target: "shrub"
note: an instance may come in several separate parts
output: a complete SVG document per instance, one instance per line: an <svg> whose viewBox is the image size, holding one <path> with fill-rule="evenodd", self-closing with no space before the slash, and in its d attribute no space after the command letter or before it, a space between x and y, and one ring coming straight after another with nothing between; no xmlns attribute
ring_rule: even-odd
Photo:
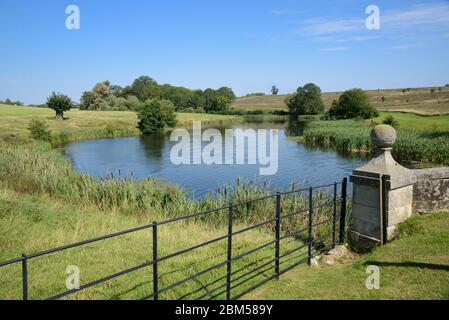
<svg viewBox="0 0 449 320"><path fill-rule="evenodd" d="M340 96L338 101L334 100L330 109L329 113L332 118L343 119L347 119L359 117L366 119L374 118L379 116L378 112L375 108L370 105L369 99L366 93L361 89L354 88L356 89L347 90Z"/></svg>
<svg viewBox="0 0 449 320"><path fill-rule="evenodd" d="M182 110L181 111L181 112L186 113L194 113L194 109L191 107L187 107L189 108L186 108Z"/></svg>
<svg viewBox="0 0 449 320"><path fill-rule="evenodd" d="M399 122L391 115L388 116L383 120L383 124L387 124L392 126L396 128L397 127L399 126Z"/></svg>
<svg viewBox="0 0 449 320"><path fill-rule="evenodd" d="M156 134L161 132L167 127L173 127L176 123L176 117L174 107L172 103L167 100L154 99L146 100L140 109L139 108L138 115L139 120L138 127L143 134L147 135Z"/></svg>
<svg viewBox="0 0 449 320"><path fill-rule="evenodd" d="M51 141L51 132L48 128L47 124L43 121L42 120L32 119L29 124L28 129L30 132L31 137L36 140L49 141Z"/></svg>

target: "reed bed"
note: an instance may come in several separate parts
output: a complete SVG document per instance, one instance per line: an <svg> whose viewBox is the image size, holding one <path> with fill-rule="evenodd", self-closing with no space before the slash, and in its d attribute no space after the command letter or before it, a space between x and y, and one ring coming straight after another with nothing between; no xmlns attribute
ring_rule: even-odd
<svg viewBox="0 0 449 320"><path fill-rule="evenodd" d="M364 153L369 155L373 154L375 149L370 140L370 133L374 124L368 124L362 121L350 120L341 120L337 121L324 121L313 123L304 131L304 140L307 145L318 146L335 149L341 152L349 154L354 153ZM449 165L449 131L440 130L437 128L430 130L422 130L398 127L397 132L398 137L393 149L393 155L395 159L404 164L417 163L421 166L432 165Z"/></svg>

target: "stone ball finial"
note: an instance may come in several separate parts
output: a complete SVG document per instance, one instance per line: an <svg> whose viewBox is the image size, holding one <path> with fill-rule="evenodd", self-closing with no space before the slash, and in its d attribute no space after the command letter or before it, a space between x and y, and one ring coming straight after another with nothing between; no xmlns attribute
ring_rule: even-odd
<svg viewBox="0 0 449 320"><path fill-rule="evenodd" d="M371 140L374 145L378 148L391 148L395 142L397 137L396 132L396 131L392 126L384 124L382 124L374 127L371 133Z"/></svg>

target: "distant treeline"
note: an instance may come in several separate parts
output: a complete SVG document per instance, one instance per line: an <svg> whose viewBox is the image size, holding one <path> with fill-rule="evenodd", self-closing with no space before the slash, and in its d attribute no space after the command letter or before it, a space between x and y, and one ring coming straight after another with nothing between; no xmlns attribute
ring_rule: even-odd
<svg viewBox="0 0 449 320"><path fill-rule="evenodd" d="M216 112L228 110L231 103L236 97L232 89L227 87L222 87L218 89L193 90L183 87L177 87L167 84L158 84L153 78L146 76L140 76L129 86L123 87L115 85L108 81L97 83L92 90L84 92L80 100L79 108L83 110L137 110L142 103L150 99L154 99L167 100L173 103L177 111L182 111L186 109L193 110L196 112Z"/></svg>
<svg viewBox="0 0 449 320"><path fill-rule="evenodd" d="M11 105L23 106L23 103L19 101L13 101L8 98L4 100L5 101L0 100L0 104Z"/></svg>

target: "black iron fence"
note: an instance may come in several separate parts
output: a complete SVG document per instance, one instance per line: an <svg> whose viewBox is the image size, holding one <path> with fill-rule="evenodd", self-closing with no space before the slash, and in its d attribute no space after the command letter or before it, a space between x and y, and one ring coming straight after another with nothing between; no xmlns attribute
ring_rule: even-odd
<svg viewBox="0 0 449 320"><path fill-rule="evenodd" d="M211 289L203 289L183 294L180 298L183 299L196 293L200 294L193 299L211 299L219 297L223 297L228 300L240 298L256 288L273 279L278 279L281 274L301 264L311 264L314 257L332 249L339 242L344 242L347 204L347 177L340 182L311 188L281 192L261 198L228 205L228 206L157 222L83 241L78 242L31 254L24 254L20 257L0 262L0 267L15 264L21 264L22 282L22 296L24 300L28 299L29 288L28 281L28 263L35 258L113 238L147 229L152 230L152 260L81 285L75 289L70 289L52 296L47 299L59 299L130 273L146 268L152 268L152 280L153 292L142 298L158 300L162 294L219 268L225 268L225 274L212 282L219 284ZM158 233L160 227L184 220L200 218L221 211L226 211L227 227L227 234L196 245L161 256ZM226 259L209 267L170 284L160 287L159 265L163 262L221 241L226 241ZM240 206L247 206L257 202L274 200L274 211L269 219L235 230L234 210ZM233 239L238 235L268 226L273 227L267 229L273 236L272 240L237 255L233 255ZM256 252L273 247L272 257L267 261L255 266L251 263L236 270L232 269L239 260ZM297 194L303 194L307 207L291 212L283 212L282 202L285 198ZM304 223L292 226L299 228L293 231L291 227L281 231L282 222L297 216L301 216ZM313 193L324 188L330 188L327 197L321 197L322 201L316 201ZM290 244L288 250L281 252L281 247L284 239L296 239L293 246ZM303 258L295 258L292 262L286 258L297 252L303 253ZM241 289L243 283L250 283L248 287ZM264 277L256 282L257 277ZM289 265L281 268L284 263ZM329 227L319 229L325 225Z"/></svg>

